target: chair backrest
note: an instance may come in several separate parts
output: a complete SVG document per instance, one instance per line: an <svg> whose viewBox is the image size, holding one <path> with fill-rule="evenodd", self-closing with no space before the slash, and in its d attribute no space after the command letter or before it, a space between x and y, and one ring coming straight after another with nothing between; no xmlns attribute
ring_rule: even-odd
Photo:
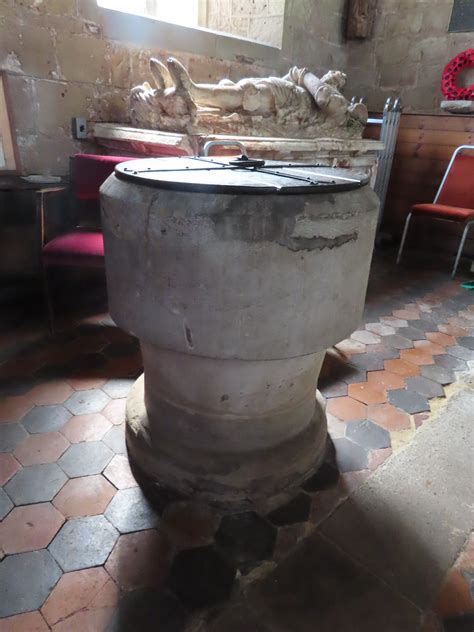
<svg viewBox="0 0 474 632"><path fill-rule="evenodd" d="M455 151L448 167L442 183L435 199L435 203L463 208L474 209L474 146L461 146Z"/></svg>
<svg viewBox="0 0 474 632"><path fill-rule="evenodd" d="M113 171L116 165L134 158L126 156L113 156L89 154L77 154L70 160L70 169L75 211L75 223L79 226L98 229L100 225L100 216L99 193L100 187Z"/></svg>

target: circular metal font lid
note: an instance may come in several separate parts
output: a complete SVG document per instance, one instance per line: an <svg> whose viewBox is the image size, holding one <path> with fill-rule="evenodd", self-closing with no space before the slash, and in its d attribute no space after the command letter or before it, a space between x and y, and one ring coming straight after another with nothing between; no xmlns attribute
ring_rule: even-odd
<svg viewBox="0 0 474 632"><path fill-rule="evenodd" d="M368 183L368 175L349 169L339 169L304 163L277 161L266 161L242 156L238 158L220 157L181 157L140 159L121 163L115 167L115 174L119 179L132 181L137 184L181 191L204 192L208 193L287 194L340 192L358 188Z"/></svg>

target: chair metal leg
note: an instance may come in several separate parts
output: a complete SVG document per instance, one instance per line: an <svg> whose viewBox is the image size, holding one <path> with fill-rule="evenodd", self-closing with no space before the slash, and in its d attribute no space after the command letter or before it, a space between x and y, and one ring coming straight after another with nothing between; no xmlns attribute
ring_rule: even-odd
<svg viewBox="0 0 474 632"><path fill-rule="evenodd" d="M396 264L399 264L404 247L410 222L412 215L411 211L407 217L404 228L400 245L396 261Z"/></svg>
<svg viewBox="0 0 474 632"><path fill-rule="evenodd" d="M452 272L451 278L454 278L456 274L459 263L462 253L467 236L472 222L468 222L465 226L461 239L454 265Z"/></svg>
<svg viewBox="0 0 474 632"><path fill-rule="evenodd" d="M45 303L46 303L46 308L48 324L49 331L53 336L55 333L55 325L54 312L52 298L49 284L48 280L47 271L45 266L43 266L41 271Z"/></svg>

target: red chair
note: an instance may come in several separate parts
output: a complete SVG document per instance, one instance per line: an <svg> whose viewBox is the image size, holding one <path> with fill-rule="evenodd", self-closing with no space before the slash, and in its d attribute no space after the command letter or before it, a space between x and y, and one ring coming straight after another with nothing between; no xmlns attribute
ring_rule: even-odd
<svg viewBox="0 0 474 632"><path fill-rule="evenodd" d="M418 215L441 220L456 222L464 227L452 273L452 279L455 276L466 239L470 228L474 221L474 154L465 152L474 149L474 145L463 145L455 149L433 203L415 204L408 215L405 224L396 263L399 264L402 255L410 222L413 215Z"/></svg>
<svg viewBox="0 0 474 632"><path fill-rule="evenodd" d="M54 315L53 304L48 279L48 270L52 267L104 267L104 248L103 237L100 227L99 189L102 184L113 171L117 164L134 158L119 156L106 156L83 154L78 154L72 159L73 183L72 190L74 198L85 207L94 211L94 221L81 222L71 230L46 241L46 224L45 199L51 193L55 193L66 189L46 189L38 192L37 207L40 241L42 275L50 330L54 334Z"/></svg>

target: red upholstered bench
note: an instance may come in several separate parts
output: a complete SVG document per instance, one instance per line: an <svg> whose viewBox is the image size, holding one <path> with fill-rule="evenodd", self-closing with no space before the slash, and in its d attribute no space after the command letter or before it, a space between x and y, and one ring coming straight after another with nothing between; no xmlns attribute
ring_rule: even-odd
<svg viewBox="0 0 474 632"><path fill-rule="evenodd" d="M455 276L469 230L474 221L474 153L468 153L474 150L474 146L464 145L457 148L453 154L433 203L414 204L406 219L397 259L397 265L400 261L405 243L410 221L413 215L427 216L439 220L457 222L464 226L458 250L452 272L452 278Z"/></svg>
<svg viewBox="0 0 474 632"><path fill-rule="evenodd" d="M41 261L43 272L43 277L50 329L54 332L54 312L48 280L48 269L52 267L102 267L104 263L104 248L103 235L99 228L91 229L80 225L76 226L66 233L45 241L47 215L45 207L46 195L50 193L46 190L39 192L39 198L37 206L39 215L38 222L40 232L41 248ZM99 190L101 185L113 171L117 164L135 158L123 156L107 156L88 154L76 154L72 160L74 169L72 188L75 199L83 202L95 204L97 208L97 216L99 215ZM97 217L97 224L101 220Z"/></svg>

